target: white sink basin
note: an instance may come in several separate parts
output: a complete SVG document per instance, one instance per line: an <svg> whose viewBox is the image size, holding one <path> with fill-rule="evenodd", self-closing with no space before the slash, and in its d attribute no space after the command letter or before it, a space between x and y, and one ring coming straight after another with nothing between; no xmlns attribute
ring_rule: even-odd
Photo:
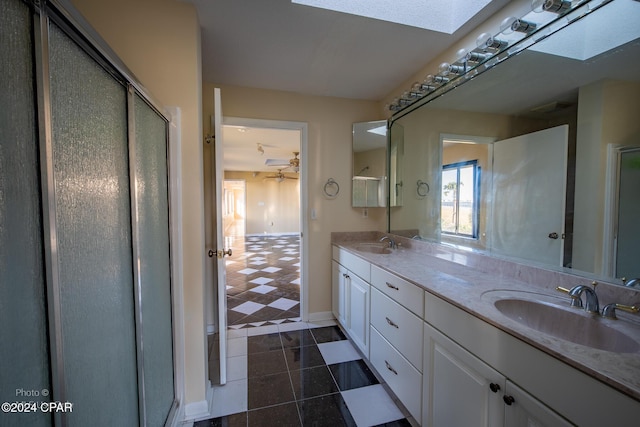
<svg viewBox="0 0 640 427"><path fill-rule="evenodd" d="M496 291L500 293L492 296L490 292L484 294L492 299L495 307L501 314L531 329L571 342L596 349L620 353L634 353L640 351L640 342L615 327L617 321L608 321L596 315L588 314L583 310L569 307L569 302L564 299L557 299L546 295L541 297L546 300L535 300L536 293L529 294L523 291L522 296L517 293L511 294L507 291ZM557 304L548 300L559 300Z"/></svg>
<svg viewBox="0 0 640 427"><path fill-rule="evenodd" d="M376 254L389 254L393 252L387 243L359 243L354 246L354 249L358 251Z"/></svg>

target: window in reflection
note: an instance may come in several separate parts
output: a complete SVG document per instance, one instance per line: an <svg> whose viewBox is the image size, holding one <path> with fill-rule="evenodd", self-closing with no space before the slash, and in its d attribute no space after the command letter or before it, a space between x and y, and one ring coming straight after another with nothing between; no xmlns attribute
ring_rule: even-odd
<svg viewBox="0 0 640 427"><path fill-rule="evenodd" d="M474 238L478 238L479 210L479 201L480 197L479 186L479 180L480 168L477 160L443 165L442 176L441 221L442 233Z"/></svg>

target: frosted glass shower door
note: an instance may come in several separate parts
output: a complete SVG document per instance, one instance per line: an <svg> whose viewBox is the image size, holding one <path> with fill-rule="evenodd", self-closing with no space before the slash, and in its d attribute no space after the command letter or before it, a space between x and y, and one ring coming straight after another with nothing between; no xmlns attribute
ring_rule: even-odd
<svg viewBox="0 0 640 427"><path fill-rule="evenodd" d="M50 397L42 396L42 390L50 391L44 269L39 174L36 110L33 83L32 39L31 12L24 2L14 0L0 0L0 118L0 369L0 402L29 401L49 401ZM50 426L51 417L41 412L21 414L0 412L0 426ZM19 390L30 392L37 391L41 396L24 396Z"/></svg>
<svg viewBox="0 0 640 427"><path fill-rule="evenodd" d="M137 240L133 246L137 247L138 271L138 283L141 300L142 359L144 371L143 387L146 422L148 426L163 426L166 420L174 399L170 264L169 219L167 172L167 139L166 122L150 107L138 95L134 95L135 138L134 143Z"/></svg>
<svg viewBox="0 0 640 427"><path fill-rule="evenodd" d="M53 164L57 237L62 348L62 379L66 393L64 399L74 404L74 410L67 418L69 426L88 426L92 425L133 426L139 423L133 280L128 145L127 138L127 90L56 26L50 24L50 64Z"/></svg>

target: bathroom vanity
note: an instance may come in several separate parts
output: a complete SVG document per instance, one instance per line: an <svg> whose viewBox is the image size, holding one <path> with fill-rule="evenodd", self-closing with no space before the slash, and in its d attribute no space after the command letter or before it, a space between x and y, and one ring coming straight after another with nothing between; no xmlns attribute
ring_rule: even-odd
<svg viewBox="0 0 640 427"><path fill-rule="evenodd" d="M607 319L570 306L570 296L555 290L556 286L570 287L591 282L582 277L513 262L431 243L393 236L394 250L388 241L378 242L383 233L333 233L333 311L342 327L415 419L423 426L477 425L486 426L570 426L635 425L640 415L640 314L619 313L617 320ZM597 289L601 307L610 302L637 303L625 299L637 297L637 291L603 283Z"/></svg>

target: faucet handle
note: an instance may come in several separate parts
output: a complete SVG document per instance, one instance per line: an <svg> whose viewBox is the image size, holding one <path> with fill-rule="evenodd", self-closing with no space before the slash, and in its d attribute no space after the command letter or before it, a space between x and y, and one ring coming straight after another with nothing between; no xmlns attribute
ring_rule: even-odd
<svg viewBox="0 0 640 427"><path fill-rule="evenodd" d="M583 308L583 304L581 299L579 296L573 295L570 294L571 290L560 286L557 286L555 289L560 292L568 294L571 298L571 307L582 308Z"/></svg>
<svg viewBox="0 0 640 427"><path fill-rule="evenodd" d="M622 310L631 313L638 313L640 310L640 303L637 303L632 306L619 304L615 303L610 303L605 306L602 310L602 316L606 318L617 319L616 312L615 314L616 309Z"/></svg>

